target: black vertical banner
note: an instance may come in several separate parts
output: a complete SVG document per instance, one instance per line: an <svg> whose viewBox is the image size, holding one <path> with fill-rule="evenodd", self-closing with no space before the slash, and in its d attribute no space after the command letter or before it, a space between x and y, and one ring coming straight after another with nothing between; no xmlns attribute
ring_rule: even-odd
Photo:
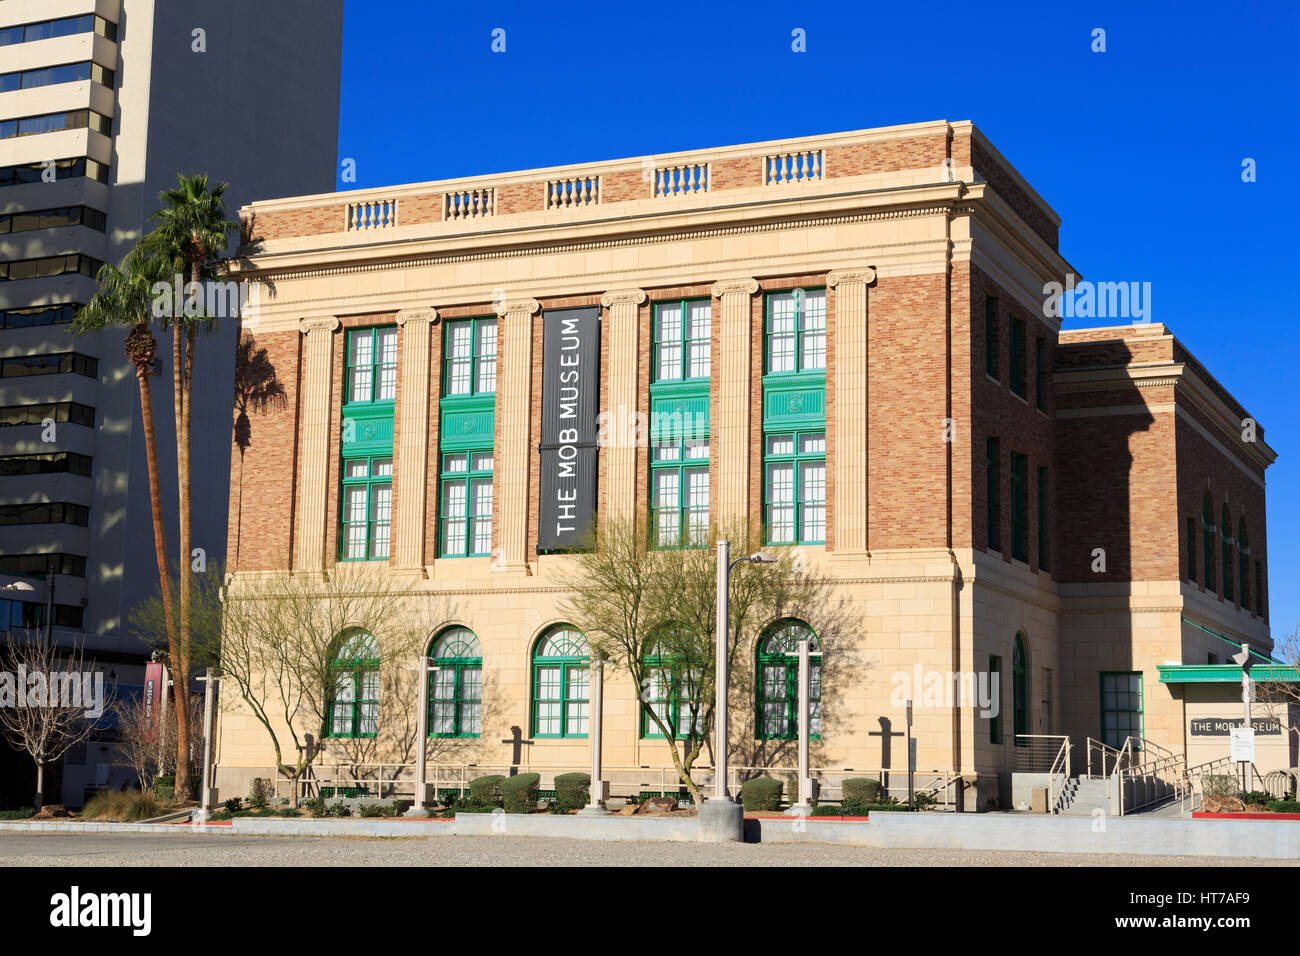
<svg viewBox="0 0 1300 956"><path fill-rule="evenodd" d="M543 317L543 363L540 462L541 466L538 551L555 551L581 547L596 512L598 467L597 428L600 374L600 310L598 306L545 310Z"/></svg>

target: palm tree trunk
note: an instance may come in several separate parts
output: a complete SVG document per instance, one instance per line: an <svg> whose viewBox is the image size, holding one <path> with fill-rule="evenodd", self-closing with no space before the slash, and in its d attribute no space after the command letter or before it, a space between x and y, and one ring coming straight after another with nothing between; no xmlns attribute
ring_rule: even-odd
<svg viewBox="0 0 1300 956"><path fill-rule="evenodd" d="M176 427L177 431L179 525L179 633L180 655L174 662L176 701L177 743L176 796L179 803L190 799L190 739L188 686L191 648L190 617L192 598L192 541L190 475L190 416L192 392L192 378L196 329L191 323L185 330L185 342L181 343L181 328L177 328L174 350L177 365L174 375L178 382ZM192 297L196 300L199 296L200 262L192 259L191 268Z"/></svg>
<svg viewBox="0 0 1300 956"><path fill-rule="evenodd" d="M169 581L169 565L163 517L151 388L149 381L150 367L141 365L136 368L140 398L146 453L151 509L160 584L160 590L169 644L169 651L174 657L176 649L174 643L177 633Z"/></svg>

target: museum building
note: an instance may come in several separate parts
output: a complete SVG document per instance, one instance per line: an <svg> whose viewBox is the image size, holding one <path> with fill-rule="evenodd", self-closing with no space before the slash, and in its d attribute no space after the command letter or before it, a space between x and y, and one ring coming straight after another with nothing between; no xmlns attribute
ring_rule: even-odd
<svg viewBox="0 0 1300 956"><path fill-rule="evenodd" d="M591 665L587 639L562 613L564 577L592 524L645 512L653 547L710 547L709 526L748 522L770 547L797 547L850 627L822 648L817 613L765 622L748 637L730 687L729 762L735 775L793 770L798 666L786 652L805 633L811 641L813 775L832 792L842 776L905 775L910 734L918 775L966 810L1008 805L1010 773L1034 768L1070 738L1075 771L1094 749L1162 749L1209 760L1228 746L1219 730L1240 715L1238 645L1269 657L1264 470L1276 459L1260 426L1162 324L1115 318L1068 332L1046 300L1050 282L1074 285L1075 271L1058 250L1059 217L971 122L937 122L254 203L240 212L260 248L240 273L254 288L244 328L280 390L276 401L241 401L231 462L228 592L283 574L326 580L346 564L411 588L412 609L445 608L429 625L424 652L437 668L416 705L427 708L431 783L526 767L544 776L590 767ZM340 688L332 705L319 779L352 760L343 744L411 724L384 695L383 669L410 670L418 659L385 657L383 634L339 634ZM677 790L665 744L644 718L631 680L605 666L600 753L614 792ZM270 740L228 681L221 694L215 782L222 795L245 794L251 776L273 776ZM1261 765L1294 766L1296 740L1281 729L1261 738ZM654 706L677 712L674 687L655 686ZM927 695L932 678L958 692ZM910 731L900 697L914 700Z"/></svg>

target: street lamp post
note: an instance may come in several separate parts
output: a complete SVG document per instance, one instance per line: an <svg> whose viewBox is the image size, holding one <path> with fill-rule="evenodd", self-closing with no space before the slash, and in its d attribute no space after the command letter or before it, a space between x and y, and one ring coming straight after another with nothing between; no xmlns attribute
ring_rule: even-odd
<svg viewBox="0 0 1300 956"><path fill-rule="evenodd" d="M738 563L773 563L777 559L763 551L731 561L729 540L718 540L717 545L717 571L715 671L715 765L713 794L699 810L698 839L703 842L739 842L743 835L743 809L731 799L727 787L729 630L729 580L731 569Z"/></svg>
<svg viewBox="0 0 1300 956"><path fill-rule="evenodd" d="M417 740L415 746L416 769L415 776L415 792L412 806L407 812L406 816L419 817L427 812L426 803L427 793L426 772L426 750L429 733L428 720L428 694L429 676L439 670L427 656L422 656L419 664L410 670L417 670L419 686L417 692L418 705L417 720Z"/></svg>

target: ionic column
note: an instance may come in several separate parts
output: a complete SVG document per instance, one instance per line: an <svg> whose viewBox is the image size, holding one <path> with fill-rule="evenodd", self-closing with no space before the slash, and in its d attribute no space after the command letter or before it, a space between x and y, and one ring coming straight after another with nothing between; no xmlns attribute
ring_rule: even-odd
<svg viewBox="0 0 1300 956"><path fill-rule="evenodd" d="M415 571L423 567L428 456L430 372L430 343L431 325L438 317L435 309L400 310L396 317L401 339L399 374L400 434L395 472L397 490L394 520L394 568Z"/></svg>
<svg viewBox="0 0 1300 956"><path fill-rule="evenodd" d="M875 269L869 267L850 271L832 271L826 283L835 290L834 471L835 489L833 507L834 552L844 554L865 554L867 549L867 436L868 417L867 372L867 286L875 280Z"/></svg>
<svg viewBox="0 0 1300 956"><path fill-rule="evenodd" d="M639 342L638 306L646 301L646 293L639 289L606 292L600 302L609 312L607 330L609 351L608 380L608 413L615 416L615 440L603 449L606 459L606 514L609 519L626 519L634 516L636 503L636 444L629 440L638 406L637 397Z"/></svg>
<svg viewBox="0 0 1300 956"><path fill-rule="evenodd" d="M496 310L500 318L496 410L501 440L495 451L493 494L494 521L497 529L497 553L492 564L493 571L518 572L527 570L526 556L530 447L532 348L532 318L541 308L536 298L501 302Z"/></svg>
<svg viewBox="0 0 1300 956"><path fill-rule="evenodd" d="M302 398L301 449L298 488L297 570L323 572L325 556L327 493L330 442L333 333L341 326L338 318L332 315L300 320L299 329L306 336L301 381Z"/></svg>
<svg viewBox="0 0 1300 956"><path fill-rule="evenodd" d="M719 382L717 416L710 421L711 439L710 456L716 481L710 489L711 517L725 528L745 521L748 515L751 411L751 299L758 290L758 282L752 277L718 282L711 288L712 296L721 300L717 320L719 329L718 348L713 364Z"/></svg>

